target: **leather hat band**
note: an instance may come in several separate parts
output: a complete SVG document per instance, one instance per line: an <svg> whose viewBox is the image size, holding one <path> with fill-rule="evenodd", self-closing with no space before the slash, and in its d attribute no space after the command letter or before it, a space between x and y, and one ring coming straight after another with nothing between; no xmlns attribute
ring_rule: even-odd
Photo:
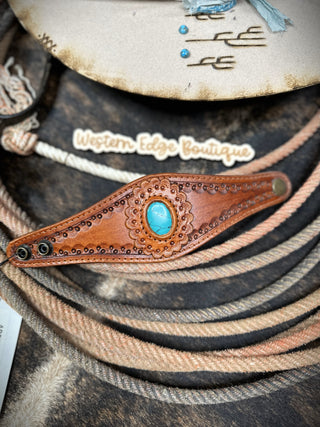
<svg viewBox="0 0 320 427"><path fill-rule="evenodd" d="M150 262L170 260L191 252L234 224L254 213L285 200L291 192L291 185L287 176L279 172L269 172L260 174L236 176L219 176L176 174L162 174L146 176L128 184L96 204L70 218L15 239L8 245L7 254L12 264L23 267L35 267L66 264L100 262Z"/></svg>

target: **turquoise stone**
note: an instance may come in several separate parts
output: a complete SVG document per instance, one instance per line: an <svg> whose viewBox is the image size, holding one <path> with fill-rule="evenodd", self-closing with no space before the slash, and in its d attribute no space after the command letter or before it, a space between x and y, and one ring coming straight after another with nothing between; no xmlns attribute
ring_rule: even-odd
<svg viewBox="0 0 320 427"><path fill-rule="evenodd" d="M173 221L169 210L165 204L161 202L154 202L150 204L147 210L147 220L149 225L153 232L159 235L165 235L171 230Z"/></svg>
<svg viewBox="0 0 320 427"><path fill-rule="evenodd" d="M181 25L179 28L179 30L180 34L184 35L188 33L189 30L187 26L185 25Z"/></svg>
<svg viewBox="0 0 320 427"><path fill-rule="evenodd" d="M180 56L183 58L188 58L190 55L190 51L187 49L182 49L180 53Z"/></svg>

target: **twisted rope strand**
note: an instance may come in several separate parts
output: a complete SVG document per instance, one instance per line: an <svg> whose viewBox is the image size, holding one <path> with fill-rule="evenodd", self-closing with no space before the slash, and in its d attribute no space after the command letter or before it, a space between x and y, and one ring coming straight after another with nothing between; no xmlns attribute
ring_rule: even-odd
<svg viewBox="0 0 320 427"><path fill-rule="evenodd" d="M25 234L30 232L33 228L22 220L13 214L12 211L8 210L8 208L3 205L1 201L0 202L0 215L1 221L8 229L13 231L12 232L13 236L17 236Z"/></svg>
<svg viewBox="0 0 320 427"><path fill-rule="evenodd" d="M318 311L315 315L310 317L285 331L285 332L278 334L273 337L258 344L236 349L228 349L223 351L223 357L232 356L250 356L278 354L297 348L317 339L320 335L320 312Z"/></svg>
<svg viewBox="0 0 320 427"><path fill-rule="evenodd" d="M146 352L145 344L141 355L141 349L137 348L133 354L124 353L118 343L116 348L110 345L106 346L96 335L88 341L85 336L90 334L84 330L82 326L78 336L83 342L82 349L97 358L105 361L131 367L135 367L140 369L159 370L170 372L180 371L185 372L202 370L230 372L238 372L238 368L241 372L271 371L288 368L305 364L314 363L320 360L318 350L312 351L307 350L287 355L260 357L237 357L232 355L226 358L222 355L213 357L212 354L207 352L202 354L196 353L181 352L174 350L160 348L159 353L153 348ZM74 336L74 331L72 331L72 336Z"/></svg>
<svg viewBox="0 0 320 427"><path fill-rule="evenodd" d="M11 211L17 218L22 220L25 224L31 228L35 228L36 226L29 218L27 214L22 210L12 198L8 192L0 179L0 200L1 206L2 204L4 208L7 208L7 211ZM0 215L2 221L2 214L1 216Z"/></svg>
<svg viewBox="0 0 320 427"><path fill-rule="evenodd" d="M256 372L273 372L283 370L288 370L320 363L320 348L316 348L311 350L304 350L286 354L264 355L255 356L249 355L245 356L221 355L213 357L211 354L198 356L197 353L192 353L189 358L186 351L182 353L173 349L174 359L167 354L163 354L164 359L159 360L154 354L155 360L150 362L150 359L140 363L140 360L135 359L134 362L127 361L125 366L152 371L171 372L216 372L233 373L238 372L245 373ZM104 350L94 344L87 343L82 346L82 349L100 360L110 363L110 358ZM129 363L133 363L132 367Z"/></svg>
<svg viewBox="0 0 320 427"><path fill-rule="evenodd" d="M216 356L227 357L234 356L238 357L261 356L268 356L285 353L285 352L299 348L317 339L320 333L320 316L319 312L314 315L281 333L277 334L269 339L263 341L259 343L244 347L224 350L206 351L199 353L211 356ZM87 352L92 351L92 343L86 343L85 341L71 335L70 333L64 332L72 342L78 346L83 350ZM95 345L97 354L99 353L101 358L101 349Z"/></svg>
<svg viewBox="0 0 320 427"><path fill-rule="evenodd" d="M89 351L94 354L95 354L96 358L98 356L103 358L104 357L104 352L99 347L97 350L97 344L95 343L93 344L93 348L90 342L86 344L84 344L83 348L85 351ZM236 360L242 365L243 365L243 362L239 358L236 358L232 357L232 361ZM276 359L272 358L267 358L270 359L270 362L278 362ZM221 365L221 361L220 359L216 362L220 365ZM306 356L306 353L308 358L310 356L305 352L304 353ZM201 369L201 367L199 364L199 369ZM226 363L222 363L223 366ZM261 360L261 358L259 361L260 364ZM137 361L138 360L135 360L135 364ZM194 360L191 362L194 363ZM241 361L239 362L238 359ZM169 362L172 363L172 361ZM186 354L185 352L184 355ZM194 356L193 359L195 358Z"/></svg>
<svg viewBox="0 0 320 427"><path fill-rule="evenodd" d="M205 268L200 268L192 270L184 270L147 274L140 274L136 273L133 280L145 282L147 281L157 283L197 283L229 277L235 276L255 270L271 264L289 255L311 241L318 233L320 225L320 214L310 225L286 241L266 251L254 256L242 260L227 264ZM117 276L122 277L128 277L123 273L118 273Z"/></svg>
<svg viewBox="0 0 320 427"><path fill-rule="evenodd" d="M166 323L154 321L153 322L127 319L121 323L139 330L150 331L157 333L177 336L200 337L233 336L232 335L247 333L272 327L303 315L308 309L308 307L312 307L311 310L317 307L320 303L320 291L314 291L316 292L294 303L276 310L272 311L252 317L231 321L181 324L177 323Z"/></svg>
<svg viewBox="0 0 320 427"><path fill-rule="evenodd" d="M186 389L175 387L168 387L134 378L104 364L85 354L63 339L50 329L43 320L24 300L17 292L12 282L0 271L0 276L2 287L1 292L5 299L15 310L21 314L28 325L51 347L56 351L59 351L79 366L100 379L119 388L144 397L169 403L192 405L212 405L221 403L234 402L250 398L266 395L302 382L320 374L320 364L277 374L270 378L261 380L251 383L217 389L208 389L204 390L194 389Z"/></svg>
<svg viewBox="0 0 320 427"><path fill-rule="evenodd" d="M244 312L261 305L275 298L293 286L307 274L319 262L320 248L320 242L315 249L301 262L291 271L290 271L283 277L269 286L248 296L231 302L212 307L186 310L175 310L148 308L134 306L101 299L96 296L84 292L79 289L76 290L71 288L62 280L57 280L50 276L40 269L27 269L26 273L41 283L54 292L72 301L80 304L86 307L108 315L107 318L123 324L127 324L126 318L139 320L184 323L204 322L204 321L220 319L238 314ZM132 328L137 326L133 323ZM3 249L6 245L1 245Z"/></svg>
<svg viewBox="0 0 320 427"><path fill-rule="evenodd" d="M304 127L288 141L276 149L262 157L258 159L254 160L249 163L233 169L222 172L221 175L248 174L255 173L268 168L279 162L285 158L290 155L296 150L302 146L311 136L313 136L320 126L320 110L318 110L311 120Z"/></svg>
<svg viewBox="0 0 320 427"><path fill-rule="evenodd" d="M304 366L320 361L320 349L307 350L291 354L266 356L265 358L252 356L243 358L233 356L227 359L223 357L212 355L210 351L205 353L193 352L184 352L161 347L151 343L147 343L117 331L90 318L64 303L43 289L21 271L8 263L3 269L6 275L15 282L26 295L30 297L35 305L51 322L87 343L90 353L102 360L119 365L141 369L171 371L219 370L225 372L244 372L271 371ZM295 303L278 310L248 319L241 319L236 321L222 322L214 324L216 328L214 336L227 335L235 335L235 332L242 333L273 326L299 316L317 307L320 302L320 289ZM320 330L318 325L315 332L319 335Z"/></svg>
<svg viewBox="0 0 320 427"><path fill-rule="evenodd" d="M47 288L61 296L88 308L93 309L98 312L108 314L108 318L117 322L128 325L126 318L139 320L183 323L200 322L224 318L238 314L249 310L275 298L293 286L307 274L319 262L320 248L320 243L318 243L308 256L283 277L267 287L248 296L238 300L216 306L203 309L187 310L173 310L151 309L123 304L98 298L97 296L83 292L78 285L78 289L74 289L67 283L62 280L58 280L41 269L26 269L25 273L29 275L39 282L44 284ZM8 240L4 234L0 231L0 247L5 250ZM138 328L136 324L132 322L131 327Z"/></svg>
<svg viewBox="0 0 320 427"><path fill-rule="evenodd" d="M38 141L35 147L35 152L39 155L64 165L75 169L84 172L106 179L123 183L127 183L135 180L145 175L126 171L120 170L97 163L88 160L54 147L43 141Z"/></svg>
<svg viewBox="0 0 320 427"><path fill-rule="evenodd" d="M208 308L175 310L153 309L134 307L131 311L124 305L122 314L117 314L109 310L108 318L117 322L128 325L127 318L148 321L152 322L157 321L165 322L188 323L201 322L220 319L236 315L257 307L262 305L283 293L292 287L302 279L318 263L320 255L320 242L315 249L301 262L292 270L288 272L285 276L261 290L240 299ZM133 322L131 326L137 329L138 325Z"/></svg>

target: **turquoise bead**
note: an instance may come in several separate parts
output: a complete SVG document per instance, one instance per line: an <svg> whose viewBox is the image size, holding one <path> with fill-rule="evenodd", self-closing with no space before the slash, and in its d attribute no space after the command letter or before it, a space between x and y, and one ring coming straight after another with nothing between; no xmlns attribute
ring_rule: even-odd
<svg viewBox="0 0 320 427"><path fill-rule="evenodd" d="M156 234L161 236L167 234L171 230L173 221L172 220L171 214L169 210L165 204L161 202L154 202L150 204L147 210L147 220L150 227L152 231Z"/></svg>
<svg viewBox="0 0 320 427"><path fill-rule="evenodd" d="M179 28L179 33L183 35L187 34L189 30L187 26L185 25L181 25Z"/></svg>
<svg viewBox="0 0 320 427"><path fill-rule="evenodd" d="M180 53L180 56L185 59L186 57L187 59L190 55L190 51L187 49L182 49Z"/></svg>

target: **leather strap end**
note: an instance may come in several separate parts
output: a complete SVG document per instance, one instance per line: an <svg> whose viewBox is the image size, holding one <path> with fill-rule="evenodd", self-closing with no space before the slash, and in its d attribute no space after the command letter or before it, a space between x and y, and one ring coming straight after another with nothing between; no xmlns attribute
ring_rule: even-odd
<svg viewBox="0 0 320 427"><path fill-rule="evenodd" d="M8 245L7 254L12 264L19 267L41 267L67 264L101 262L159 262L174 259L193 251L239 221L261 210L282 202L289 197L291 190L291 183L285 174L278 172L268 172L259 174L236 176L218 176L179 174L163 174L146 176L126 185L119 190L84 211L62 221L15 239Z"/></svg>

